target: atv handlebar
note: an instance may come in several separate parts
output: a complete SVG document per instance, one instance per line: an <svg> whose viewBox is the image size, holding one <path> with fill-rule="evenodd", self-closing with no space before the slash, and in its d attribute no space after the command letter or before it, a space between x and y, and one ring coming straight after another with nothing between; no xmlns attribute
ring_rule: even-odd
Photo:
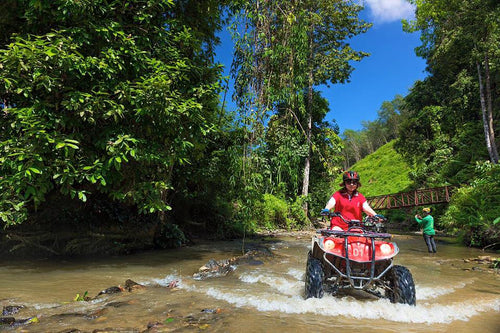
<svg viewBox="0 0 500 333"><path fill-rule="evenodd" d="M340 212L321 212L320 215L325 216L327 216L331 218L334 217L339 217L346 223L348 223L354 221L359 221L357 220L346 220ZM379 215L376 215L372 216L368 216L365 218L365 222L386 222L387 220L388 219L383 216Z"/></svg>
<svg viewBox="0 0 500 333"><path fill-rule="evenodd" d="M387 218L381 215L367 216L365 217L364 221L354 220L346 220L340 212L322 212L321 215L323 216L327 216L330 218L334 217L338 217L344 221L349 227L349 228L353 227L357 227L374 228L377 230L382 230L385 222L387 222Z"/></svg>

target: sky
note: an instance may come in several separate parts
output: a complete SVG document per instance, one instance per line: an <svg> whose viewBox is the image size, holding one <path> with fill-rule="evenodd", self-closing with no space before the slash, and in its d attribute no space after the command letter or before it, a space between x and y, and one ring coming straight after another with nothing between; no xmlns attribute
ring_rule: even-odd
<svg viewBox="0 0 500 333"><path fill-rule="evenodd" d="M362 121L373 121L378 117L377 113L384 101L391 101L398 94L405 96L415 81L424 79L427 75L425 71L425 61L415 55L415 47L421 45L418 33L410 34L402 31L401 19L412 19L414 14L414 8L404 0L364 0L365 8L360 16L366 21L374 23L372 27L365 33L355 37L349 42L354 50L367 52L372 54L359 62L352 62L354 70L348 83L317 87L322 92L322 96L329 101L330 111L324 120L331 121L335 120L339 127L341 133L347 129L362 130ZM220 35L222 43L216 51L218 61L225 65L225 75L229 75L229 71L232 58L232 44L228 32L224 31ZM232 80L229 80L230 92L225 99L230 100ZM234 103L229 102L228 109L234 109Z"/></svg>

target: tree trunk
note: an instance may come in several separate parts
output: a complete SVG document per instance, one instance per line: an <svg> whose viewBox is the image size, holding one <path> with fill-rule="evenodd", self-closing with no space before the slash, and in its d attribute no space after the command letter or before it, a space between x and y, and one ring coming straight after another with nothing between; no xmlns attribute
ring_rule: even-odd
<svg viewBox="0 0 500 333"><path fill-rule="evenodd" d="M311 144L312 118L312 101L313 97L311 80L312 76L312 72L310 72L309 77L308 98L307 109L308 109L306 133L307 137L307 155L305 161L303 177L302 196L307 197L308 193L310 174L310 166ZM308 206L307 201L304 201L304 205L303 207L307 217L308 210Z"/></svg>
<svg viewBox="0 0 500 333"><path fill-rule="evenodd" d="M498 152L495 157L496 147L492 147L492 141L490 137L490 131L487 113L488 113L486 105L485 96L481 73L481 68L479 63L476 63L477 67L479 84L480 99L482 115L483 125L485 136L486 146L490 157L490 161L495 164L498 163Z"/></svg>
<svg viewBox="0 0 500 333"><path fill-rule="evenodd" d="M313 86L314 82L313 73L313 61L314 43L313 38L314 24L312 24L310 28L309 45L309 62L308 85L307 112L307 126L306 130L307 142L307 154L305 162L303 177L302 196L307 198L308 194L310 174L311 141L312 121L313 95ZM305 200L303 207L307 217L308 213L308 204Z"/></svg>
<svg viewBox="0 0 500 333"><path fill-rule="evenodd" d="M493 163L497 164L499 161L499 156L496 144L494 129L493 112L492 103L491 88L490 77L489 58L487 53L485 56L485 90L486 96L487 118L488 125L490 142L492 149L493 159Z"/></svg>

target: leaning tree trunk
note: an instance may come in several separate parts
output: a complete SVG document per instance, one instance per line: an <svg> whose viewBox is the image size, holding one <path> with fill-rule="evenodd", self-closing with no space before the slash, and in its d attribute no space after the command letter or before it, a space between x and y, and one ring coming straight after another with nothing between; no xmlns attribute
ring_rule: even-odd
<svg viewBox="0 0 500 333"><path fill-rule="evenodd" d="M497 164L498 162L498 153L496 147L494 139L492 141L491 134L492 131L494 135L494 130L490 129L490 125L488 120L490 116L486 106L486 101L481 72L481 68L479 63L476 63L477 67L478 75L479 87L481 108L482 114L483 127L485 135L486 146L489 154L490 159L492 163Z"/></svg>
<svg viewBox="0 0 500 333"><path fill-rule="evenodd" d="M309 66L308 81L307 116L307 126L306 130L307 142L307 154L305 162L303 177L302 195L304 198L308 196L309 183L310 177L310 169L311 147L311 142L313 102L313 86L314 82L313 71L313 60L314 44L313 37L314 25L312 24L310 28L309 53ZM304 203L303 208L307 217L308 211L308 205L307 200Z"/></svg>

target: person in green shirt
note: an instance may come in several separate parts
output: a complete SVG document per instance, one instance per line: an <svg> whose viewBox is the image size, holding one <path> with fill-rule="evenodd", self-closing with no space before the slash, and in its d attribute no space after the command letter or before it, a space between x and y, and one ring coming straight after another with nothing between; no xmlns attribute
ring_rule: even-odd
<svg viewBox="0 0 500 333"><path fill-rule="evenodd" d="M422 209L423 217L419 215L415 215L415 219L422 228L423 230L423 237L425 241L428 248L428 253L436 253L437 249L436 250L436 245L434 239L435 232L434 227L434 218L430 215L431 209L426 207Z"/></svg>

